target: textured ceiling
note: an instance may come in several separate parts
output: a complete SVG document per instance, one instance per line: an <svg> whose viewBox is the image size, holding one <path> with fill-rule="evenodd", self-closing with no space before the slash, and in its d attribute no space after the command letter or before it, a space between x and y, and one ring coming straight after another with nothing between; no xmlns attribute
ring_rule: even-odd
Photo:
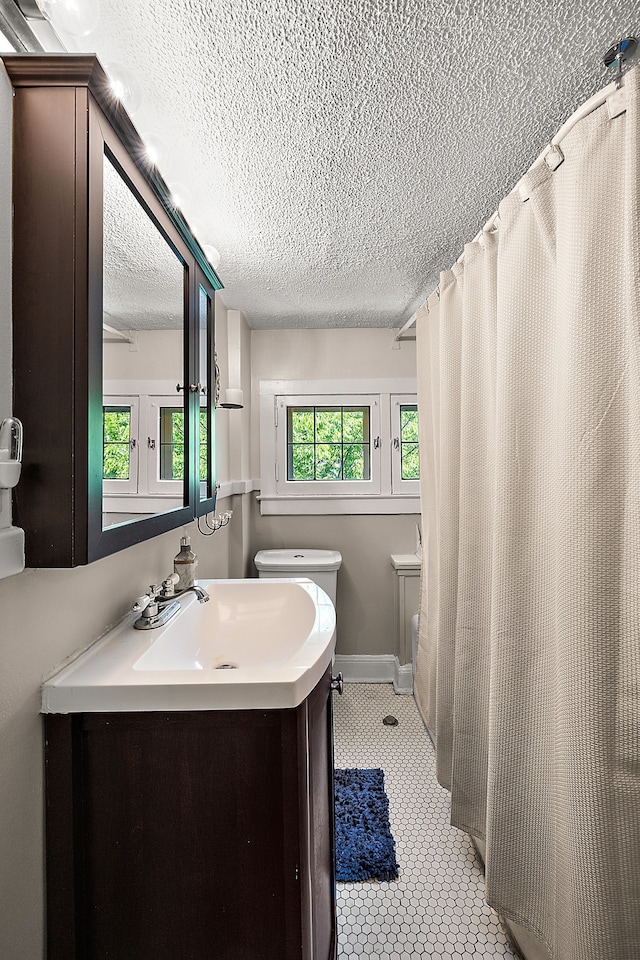
<svg viewBox="0 0 640 960"><path fill-rule="evenodd" d="M106 68L130 70L139 85L140 107L131 114L142 135L157 135L166 143L159 166L170 185L177 180L189 189L182 208L203 242L218 248L226 305L244 311L252 327L401 326L430 292L442 268L449 267L576 106L609 81L601 58L610 45L640 29L637 0L603 4L602 0L474 0L342 0L102 0L98 29L75 43L78 49L96 52Z"/></svg>
<svg viewBox="0 0 640 960"><path fill-rule="evenodd" d="M104 322L111 328L122 331L182 329L184 306L184 271L183 264L108 160L104 159L103 270L103 302Z"/></svg>

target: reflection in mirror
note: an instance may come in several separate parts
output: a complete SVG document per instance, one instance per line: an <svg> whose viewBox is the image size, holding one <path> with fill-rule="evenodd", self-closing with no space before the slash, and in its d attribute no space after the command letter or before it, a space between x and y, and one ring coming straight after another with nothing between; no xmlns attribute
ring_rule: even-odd
<svg viewBox="0 0 640 960"><path fill-rule="evenodd" d="M103 269L103 528L180 508L185 502L185 410L184 313L185 265L106 154L104 160Z"/></svg>
<svg viewBox="0 0 640 960"><path fill-rule="evenodd" d="M199 321L199 372L200 394L199 431L199 497L201 501L207 499L211 496L211 472L209 469L211 432L209 376L210 350L209 340L212 330L212 305L209 295L202 285L199 285L198 315Z"/></svg>

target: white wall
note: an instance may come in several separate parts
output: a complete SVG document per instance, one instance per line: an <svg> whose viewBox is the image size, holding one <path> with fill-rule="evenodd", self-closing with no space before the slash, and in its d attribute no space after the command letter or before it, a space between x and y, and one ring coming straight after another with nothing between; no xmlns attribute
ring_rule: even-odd
<svg viewBox="0 0 640 960"><path fill-rule="evenodd" d="M286 547L338 549L344 558L338 577L337 613L338 625L337 652L341 654L397 654L394 613L394 595L396 576L390 561L391 554L413 553L416 539L415 527L420 518L416 515L320 516L262 516L255 502L252 509L252 550ZM261 380L292 379L298 380L392 378L416 378L416 354L414 341L397 342L391 329L338 329L334 330L295 330L251 331L252 377L252 458L254 475L258 475L259 453L259 389Z"/></svg>
<svg viewBox="0 0 640 960"><path fill-rule="evenodd" d="M168 380L175 392L175 384L182 381L184 375L183 350L183 330L142 330L136 332L134 343L120 342L108 342L103 345L104 368L103 375L105 380ZM153 366L150 366L149 359L153 357Z"/></svg>

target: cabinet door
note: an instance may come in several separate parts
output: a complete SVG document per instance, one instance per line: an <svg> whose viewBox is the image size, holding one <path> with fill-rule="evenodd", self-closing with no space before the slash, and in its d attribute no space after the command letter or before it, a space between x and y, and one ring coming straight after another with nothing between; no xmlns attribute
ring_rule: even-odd
<svg viewBox="0 0 640 960"><path fill-rule="evenodd" d="M327 960L335 956L336 930L335 899L333 737L332 726L332 705L330 684L331 676L329 671L308 699L309 810L310 852L309 858L312 889L311 916L312 926L311 935L313 960Z"/></svg>
<svg viewBox="0 0 640 960"><path fill-rule="evenodd" d="M297 765L296 760L296 711L94 714L47 718L47 851L48 957L52 960L301 960L301 937Z"/></svg>
<svg viewBox="0 0 640 960"><path fill-rule="evenodd" d="M333 762L329 671L306 701L293 710L49 715L45 718L46 742L48 960L319 960L335 959L336 941L333 806Z"/></svg>

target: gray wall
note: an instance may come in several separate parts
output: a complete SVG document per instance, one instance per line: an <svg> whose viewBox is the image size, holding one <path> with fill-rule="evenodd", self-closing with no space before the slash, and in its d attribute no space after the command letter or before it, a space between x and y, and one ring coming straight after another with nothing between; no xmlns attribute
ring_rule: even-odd
<svg viewBox="0 0 640 960"><path fill-rule="evenodd" d="M341 654L399 654L395 647L394 596L396 577L390 561L391 554L413 554L416 544L416 526L420 516L408 514L374 515L262 516L255 502L252 513L251 544L253 550L283 547L338 549L344 558L338 578L337 610L338 628L337 652ZM314 379L416 378L416 342L395 342L393 329L253 330L251 338L252 384L252 457L254 475L259 476L259 392L261 380L307 380L311 390Z"/></svg>
<svg viewBox="0 0 640 960"><path fill-rule="evenodd" d="M134 598L172 570L171 562L178 548L180 531L175 531L84 567L68 570L29 570L0 582L0 865L0 957L7 960L39 960L43 955L43 764L40 708L40 685L61 663L96 639L125 614ZM205 541L190 526L192 541L199 556L199 572L202 577L228 577L231 526Z"/></svg>
<svg viewBox="0 0 640 960"><path fill-rule="evenodd" d="M390 561L391 554L411 553L415 544L415 525L418 518L411 515L349 516L260 516L258 506L254 504L251 542L254 553L260 549L301 547L339 550L343 558L342 567L338 574L337 605L337 654L400 654L395 645L394 594L397 579Z"/></svg>

